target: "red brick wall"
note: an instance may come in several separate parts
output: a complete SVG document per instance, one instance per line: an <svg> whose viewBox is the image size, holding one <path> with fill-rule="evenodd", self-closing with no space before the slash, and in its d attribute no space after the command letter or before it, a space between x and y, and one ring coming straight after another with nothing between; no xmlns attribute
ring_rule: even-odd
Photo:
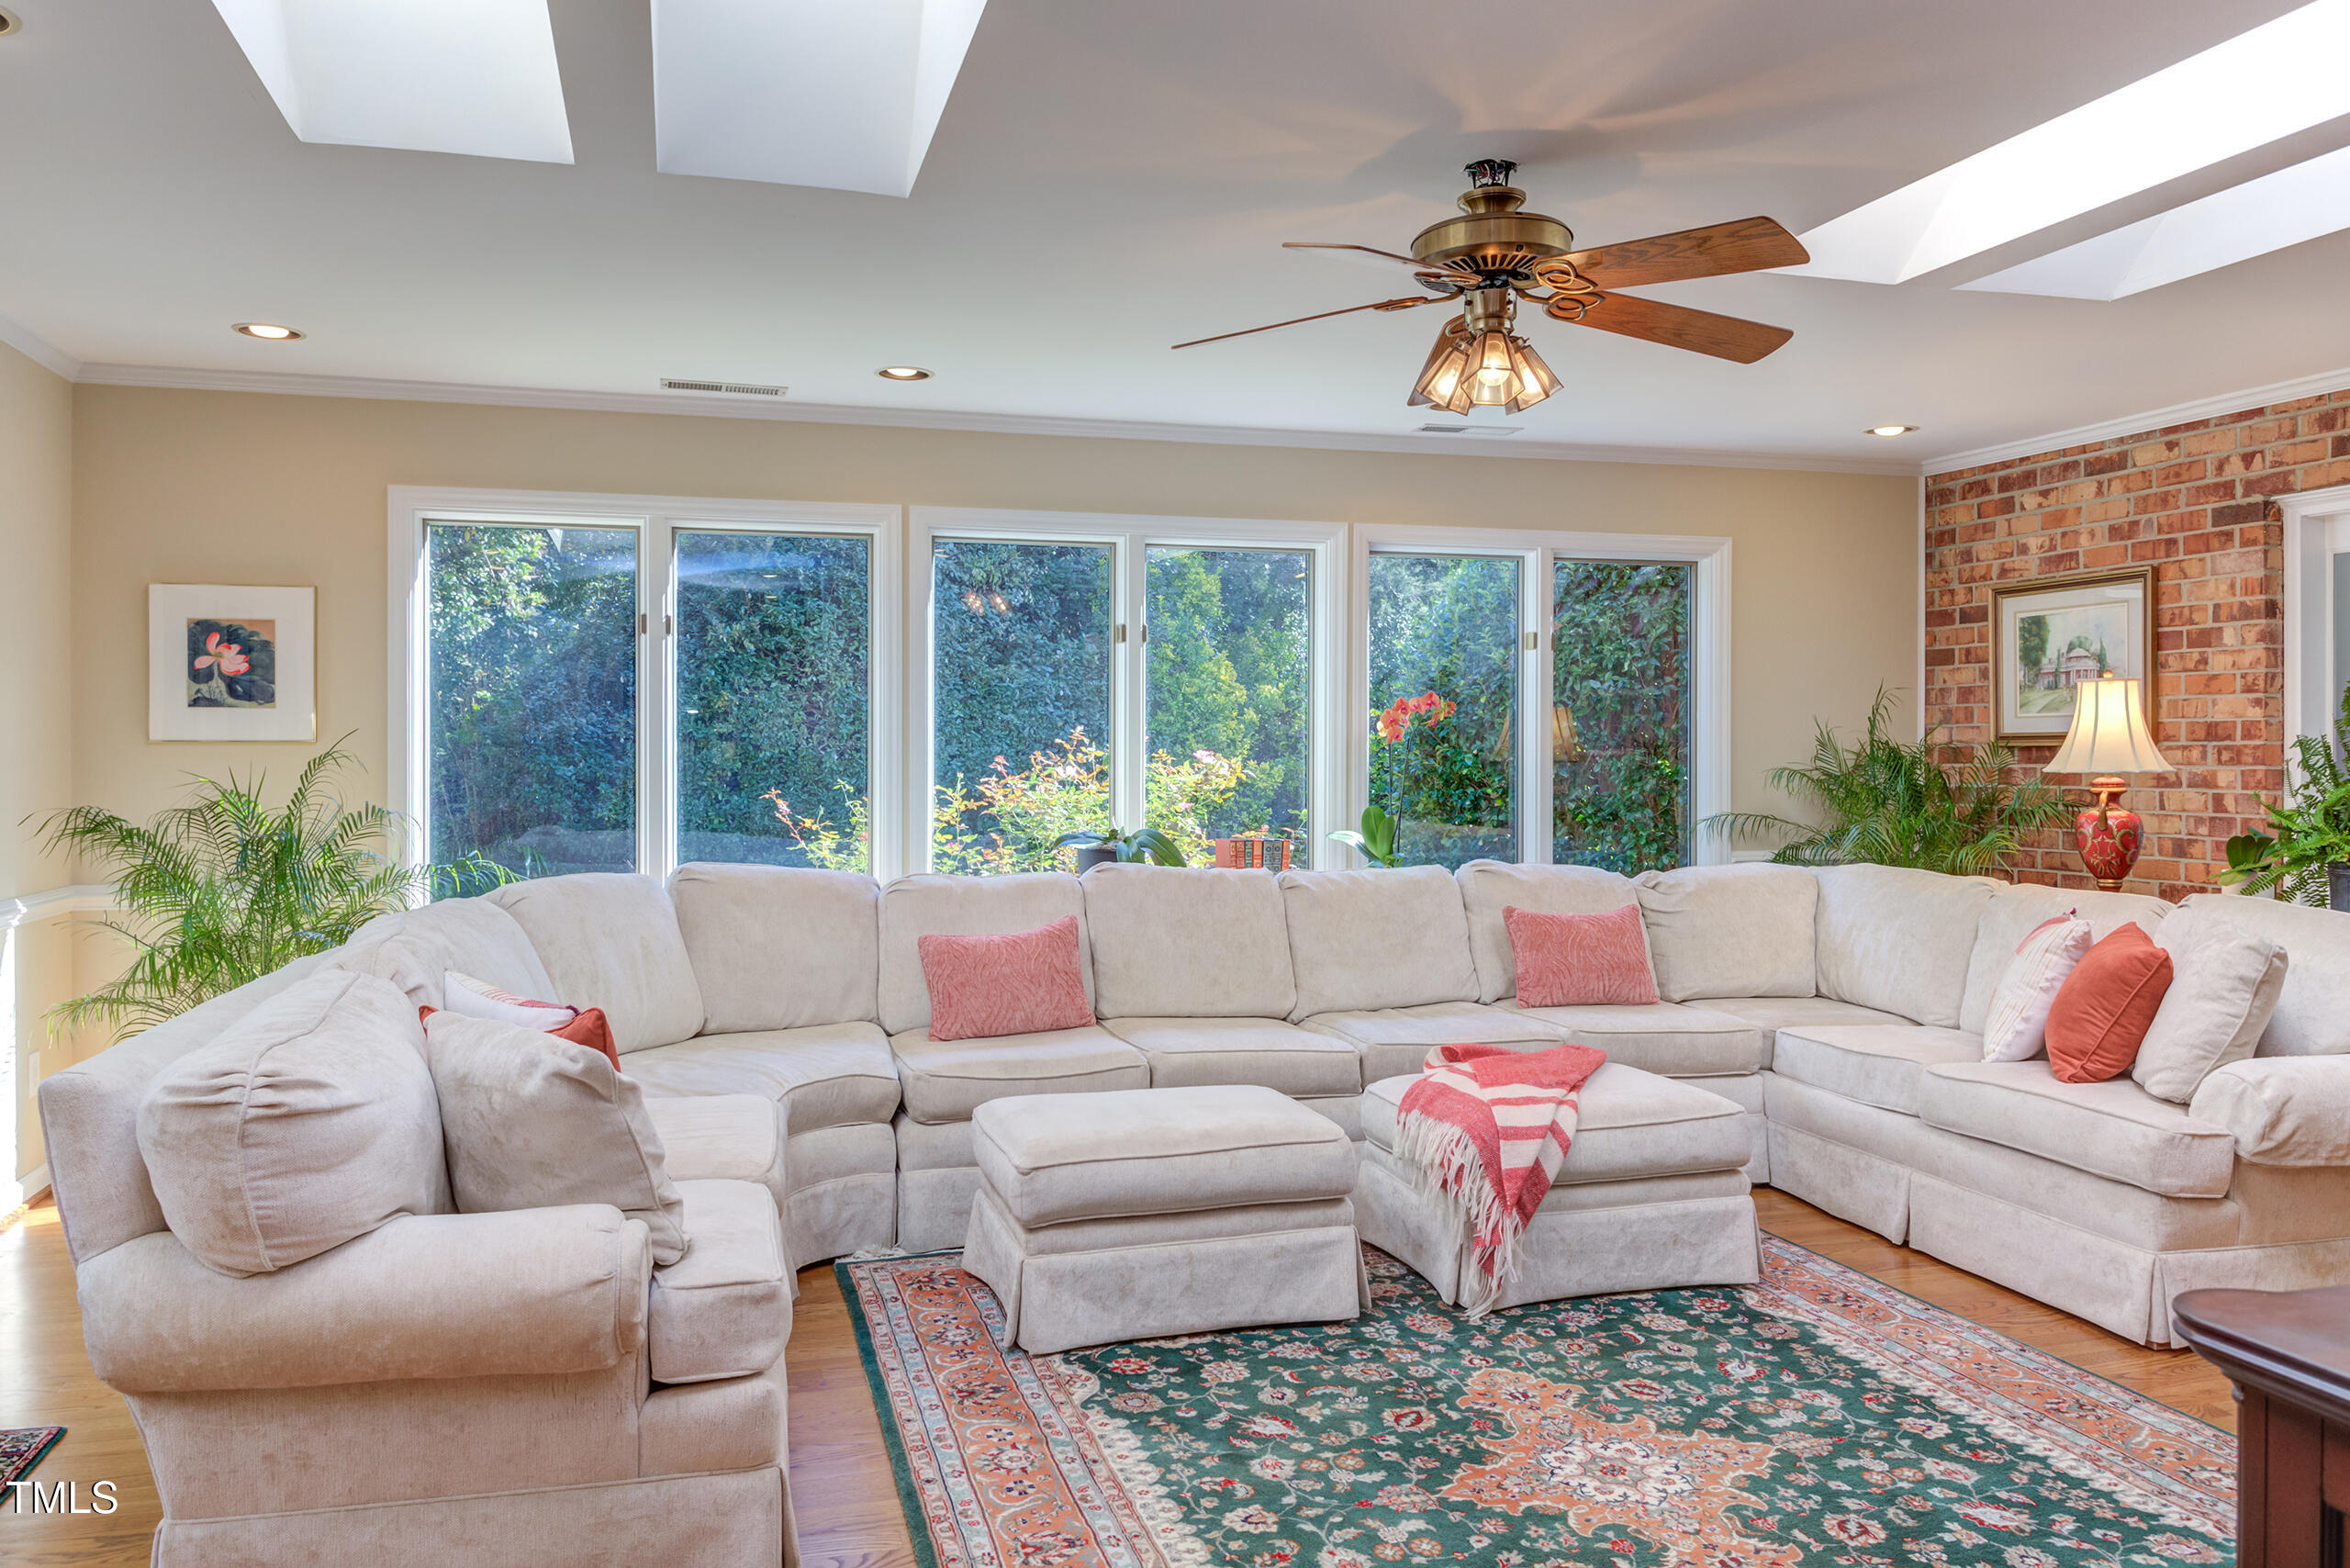
<svg viewBox="0 0 2350 1568"><path fill-rule="evenodd" d="M2178 772L2159 789L2133 789L2127 801L2146 817L2146 843L2130 889L2172 899L2211 890L2224 864L2224 839L2262 821L2257 796L2276 797L2283 787L2282 544L2271 497L2350 482L2350 389L1930 477L1926 482L1926 718L1955 744L1970 745L1991 738L1990 623L1992 585L2152 563L2156 572L2156 741ZM2089 888L2065 828L2021 853L2014 868L2020 879ZM2053 745L2020 748L2024 766L2036 769L2053 756Z"/></svg>

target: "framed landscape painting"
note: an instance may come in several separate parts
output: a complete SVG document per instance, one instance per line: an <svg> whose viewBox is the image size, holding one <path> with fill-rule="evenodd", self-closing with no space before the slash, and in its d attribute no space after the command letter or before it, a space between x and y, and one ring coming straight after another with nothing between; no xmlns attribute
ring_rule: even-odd
<svg viewBox="0 0 2350 1568"><path fill-rule="evenodd" d="M2140 680L2149 726L2154 723L2154 572L2151 566L2002 585L1993 589L1993 692L1996 739L2008 745L2049 745L2061 741L2070 726L2078 685L2104 675Z"/></svg>
<svg viewBox="0 0 2350 1568"><path fill-rule="evenodd" d="M153 584L149 588L150 741L315 741L315 588Z"/></svg>

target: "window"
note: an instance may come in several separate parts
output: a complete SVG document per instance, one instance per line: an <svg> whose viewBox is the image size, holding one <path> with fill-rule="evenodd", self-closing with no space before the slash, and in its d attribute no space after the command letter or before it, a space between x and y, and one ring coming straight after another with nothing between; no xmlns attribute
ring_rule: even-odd
<svg viewBox="0 0 2350 1568"><path fill-rule="evenodd" d="M1404 863L1456 868L1473 858L1517 858L1517 756L1514 741L1518 700L1522 560L1513 556L1383 553L1371 556L1367 574L1371 722L1368 799L1397 821L1397 853Z"/></svg>
<svg viewBox="0 0 2350 1568"><path fill-rule="evenodd" d="M429 730L431 748L426 827L435 859L478 853L526 876L634 869L637 862L637 533L632 529L435 522L427 527L427 577L430 586Z"/></svg>
<svg viewBox="0 0 2350 1568"><path fill-rule="evenodd" d="M1146 673L1147 700L1147 812L1153 825L1177 824L1207 838L1257 832L1303 841L1311 823L1312 554L1306 552L1153 545L1147 550Z"/></svg>
<svg viewBox="0 0 2350 1568"><path fill-rule="evenodd" d="M678 860L868 867L870 856L871 542L865 538L751 532L679 531L675 535L676 786Z"/></svg>
<svg viewBox="0 0 2350 1568"><path fill-rule="evenodd" d="M661 876L682 861L699 859L894 870L896 734L876 700L896 671L894 606L875 588L893 579L898 509L394 489L392 518L397 801L422 822L420 854L439 861L477 850L524 876L636 869Z"/></svg>
<svg viewBox="0 0 2350 1568"><path fill-rule="evenodd" d="M1345 564L1337 528L1300 524L915 508L915 546L931 558L924 623L930 703L912 717L931 802L923 853L932 870L983 874L1067 867L1064 834L1151 826L1170 835L1191 865L1210 862L1215 839L1261 833L1291 839L1293 864L1315 859L1317 821L1334 825L1343 800L1342 745L1320 730L1334 716Z"/></svg>
<svg viewBox="0 0 2350 1568"><path fill-rule="evenodd" d="M1711 538L1361 525L1353 532L1364 593L1357 749L1363 801L1398 819L1397 853L1405 863L1456 867L1476 857L1592 865L1625 872L1731 858L1729 845L1699 825L1729 806L1729 541Z"/></svg>
<svg viewBox="0 0 2350 1568"><path fill-rule="evenodd" d="M1690 610L1694 569L1686 564L1557 560L1552 568L1551 642L1553 672L1551 722L1553 860L1596 866L1628 874L1683 864L1689 853L1691 665Z"/></svg>
<svg viewBox="0 0 2350 1568"><path fill-rule="evenodd" d="M983 874L1058 868L1065 863L1055 841L1064 833L1105 828L1110 824L1114 564L1112 545L1101 543L1047 543L941 539L934 545L933 790L931 869L944 873Z"/></svg>

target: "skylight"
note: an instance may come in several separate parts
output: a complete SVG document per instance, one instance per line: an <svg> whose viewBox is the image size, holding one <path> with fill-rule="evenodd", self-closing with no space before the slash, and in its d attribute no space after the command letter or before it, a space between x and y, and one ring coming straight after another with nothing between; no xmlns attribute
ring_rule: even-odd
<svg viewBox="0 0 2350 1568"><path fill-rule="evenodd" d="M2346 147L1961 286L1967 289L2108 300L2120 298L2350 227L2350 149Z"/></svg>
<svg viewBox="0 0 2350 1568"><path fill-rule="evenodd" d="M904 196L910 195L987 0L655 0L652 8L658 167L662 173L706 175Z"/></svg>
<svg viewBox="0 0 2350 1568"><path fill-rule="evenodd" d="M2318 0L1930 174L1800 236L1813 261L1791 273L1888 284L1905 281L2350 112L2350 0Z"/></svg>
<svg viewBox="0 0 2350 1568"><path fill-rule="evenodd" d="M296 136L304 142L366 146L565 163L574 157L546 0L404 0L398 5L354 0L212 0Z"/></svg>

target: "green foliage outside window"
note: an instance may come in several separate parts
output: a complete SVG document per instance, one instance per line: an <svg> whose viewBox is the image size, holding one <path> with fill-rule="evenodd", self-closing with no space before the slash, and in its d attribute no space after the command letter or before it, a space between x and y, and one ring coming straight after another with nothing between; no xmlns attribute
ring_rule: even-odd
<svg viewBox="0 0 2350 1568"><path fill-rule="evenodd" d="M1555 862L1602 866L1627 874L1680 865L1686 859L1688 712L1691 686L1689 633L1692 568L1684 565L1561 561L1554 572L1552 622L1554 701L1566 716L1553 715L1553 856Z"/></svg>

